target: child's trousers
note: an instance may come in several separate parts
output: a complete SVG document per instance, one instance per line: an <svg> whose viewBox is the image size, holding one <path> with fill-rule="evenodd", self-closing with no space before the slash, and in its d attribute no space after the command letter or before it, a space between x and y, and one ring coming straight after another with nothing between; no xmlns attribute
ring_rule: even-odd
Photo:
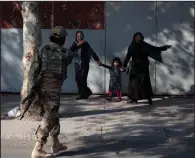
<svg viewBox="0 0 195 158"><path fill-rule="evenodd" d="M116 92L117 98L121 99L122 95L122 94L121 90L116 90ZM112 89L111 91L110 89L108 93L109 97L112 97L113 93Z"/></svg>

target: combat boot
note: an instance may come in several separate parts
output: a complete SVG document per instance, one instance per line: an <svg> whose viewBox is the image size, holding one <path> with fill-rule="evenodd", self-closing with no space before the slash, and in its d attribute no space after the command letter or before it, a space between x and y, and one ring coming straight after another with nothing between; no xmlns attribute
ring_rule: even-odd
<svg viewBox="0 0 195 158"><path fill-rule="evenodd" d="M53 158L53 154L46 153L46 152L42 150L43 146L44 145L39 142L36 142L35 146L32 152L31 158Z"/></svg>
<svg viewBox="0 0 195 158"><path fill-rule="evenodd" d="M54 155L59 154L57 153L61 153L67 150L67 146L64 145L60 143L58 137L52 137L53 144L52 145L51 150Z"/></svg>

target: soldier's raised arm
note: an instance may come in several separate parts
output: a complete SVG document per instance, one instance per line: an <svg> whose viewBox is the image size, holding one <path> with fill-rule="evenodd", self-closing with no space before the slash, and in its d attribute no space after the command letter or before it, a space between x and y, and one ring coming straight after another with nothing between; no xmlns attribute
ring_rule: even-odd
<svg viewBox="0 0 195 158"><path fill-rule="evenodd" d="M69 50L71 49L64 48L63 51L63 53L64 51L63 56L65 60L68 64L68 65L72 63L73 58L76 56L76 52L74 51Z"/></svg>
<svg viewBox="0 0 195 158"><path fill-rule="evenodd" d="M63 59L63 73L62 71L63 75L63 81L66 80L67 76L67 69L68 65L70 65L71 64L73 59L75 56L76 52L71 51L70 49L64 48L62 49Z"/></svg>

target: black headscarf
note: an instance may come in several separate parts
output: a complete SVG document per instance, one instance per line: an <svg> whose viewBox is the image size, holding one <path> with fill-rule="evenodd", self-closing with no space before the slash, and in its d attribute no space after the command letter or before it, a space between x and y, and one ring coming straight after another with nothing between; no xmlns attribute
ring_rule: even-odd
<svg viewBox="0 0 195 158"><path fill-rule="evenodd" d="M140 32L136 32L133 36L130 46L135 48L137 45L137 47L141 45L144 41L144 37L142 33ZM138 44L136 41L136 36L138 36L138 34L141 38L141 40Z"/></svg>
<svg viewBox="0 0 195 158"><path fill-rule="evenodd" d="M129 47L129 49L133 52L141 51L142 49L142 45L144 42L144 37L142 33L140 32L136 32L133 36L131 43ZM136 36L138 36L138 34L141 38L141 40L138 44L136 41Z"/></svg>
<svg viewBox="0 0 195 158"><path fill-rule="evenodd" d="M136 36L140 35L139 36L141 37L141 41L139 42L143 42L144 41L144 37L142 33L140 32L136 32L133 37L132 42L132 43L136 43Z"/></svg>

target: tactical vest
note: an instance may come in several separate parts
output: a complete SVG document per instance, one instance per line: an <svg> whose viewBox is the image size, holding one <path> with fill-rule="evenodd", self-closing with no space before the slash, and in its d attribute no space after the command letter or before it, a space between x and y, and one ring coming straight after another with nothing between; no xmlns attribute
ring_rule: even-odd
<svg viewBox="0 0 195 158"><path fill-rule="evenodd" d="M49 77L53 77L58 78L60 79L64 77L62 76L65 70L64 71L63 63L64 65L63 56L63 51L62 53L61 49L54 48L48 45L47 45L42 49L41 54L41 58L42 62L41 67L41 72L44 76Z"/></svg>

